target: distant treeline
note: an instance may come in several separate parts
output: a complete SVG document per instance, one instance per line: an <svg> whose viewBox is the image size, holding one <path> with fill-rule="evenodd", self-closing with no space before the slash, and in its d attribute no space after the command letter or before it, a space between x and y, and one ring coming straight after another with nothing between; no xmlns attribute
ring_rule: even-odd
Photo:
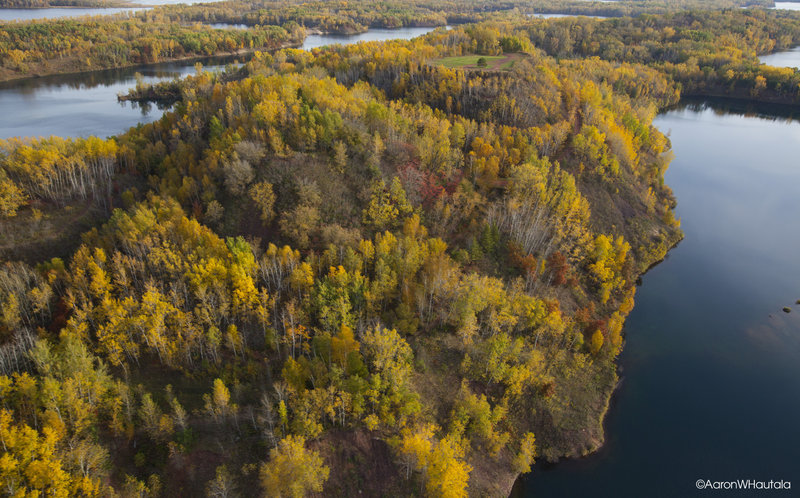
<svg viewBox="0 0 800 498"><path fill-rule="evenodd" d="M523 3L527 8L531 8L537 13L559 13L618 17L636 15L643 13L658 14L696 9L711 10L747 8L769 8L775 5L773 0L651 0L629 1L625 0L611 1L560 0L530 0Z"/></svg>
<svg viewBox="0 0 800 498"><path fill-rule="evenodd" d="M298 43L304 39L304 31L300 28L289 31L278 26L267 26L244 30L220 30L198 24L188 26L166 21L160 22L138 18L98 18L59 20L30 23L13 23L0 26L0 80L29 75L121 67L189 57L217 55L257 49L268 50Z"/></svg>
<svg viewBox="0 0 800 498"><path fill-rule="evenodd" d="M488 4L471 1L464 2L446 1L386 1L370 2L359 0L353 2L339 3L321 1L301 2L279 2L259 0L251 1L232 0L212 4L167 6L161 7L142 15L148 18L165 18L173 21L188 22L216 22L255 25L281 25L291 22L330 33L345 34L365 31L369 28L397 28L407 26L441 26L454 21L461 23L484 20L487 13L510 11L518 4L509 0Z"/></svg>
<svg viewBox="0 0 800 498"><path fill-rule="evenodd" d="M128 5L130 3L123 0L0 0L0 9L7 8L36 8L59 7L115 7Z"/></svg>
<svg viewBox="0 0 800 498"><path fill-rule="evenodd" d="M761 64L757 55L788 49L800 43L800 16L791 12L735 9L726 11L688 11L656 16L643 14L635 18L623 18L600 21L586 18L567 18L548 21L538 19L517 29L548 54L561 58L599 57L604 60L643 64L656 68L677 81L684 95L731 96L773 102L800 103L800 73L792 68L778 68Z"/></svg>
<svg viewBox="0 0 800 498"><path fill-rule="evenodd" d="M727 9L745 7L772 7L775 3L771 0L665 0L590 2L582 0L506 0L491 2L476 0L386 0L378 1L356 0L347 2L303 1L229 0L210 4L161 6L141 16L164 16L172 21L233 23L251 25L281 25L292 21L306 27L318 29L326 32L344 34L364 31L369 28L394 28L406 26L432 26L471 23L494 19L500 16L539 13L562 13L616 17L636 15L643 13L658 14L689 9Z"/></svg>

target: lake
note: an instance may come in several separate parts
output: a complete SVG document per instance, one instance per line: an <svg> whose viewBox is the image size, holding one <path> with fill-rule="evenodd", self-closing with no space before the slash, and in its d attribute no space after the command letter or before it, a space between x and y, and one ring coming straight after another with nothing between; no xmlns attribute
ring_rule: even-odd
<svg viewBox="0 0 800 498"><path fill-rule="evenodd" d="M541 465L515 485L514 497L577 497L584 496L645 497L710 496L714 491L697 491L697 479L717 481L744 479L791 481L796 491L800 486L800 430L800 304L800 228L800 123L795 119L695 103L660 115L654 124L670 136L676 156L665 178L676 194L685 240L669 253L667 259L643 276L635 307L626 324L626 344L621 359L622 383L614 397L606 423L607 443L596 455L551 466ZM735 496L729 491L716 491L717 496ZM775 491L775 496L790 496L793 492ZM787 315L782 310L786 305L793 311Z"/></svg>
<svg viewBox="0 0 800 498"><path fill-rule="evenodd" d="M212 28L219 29L235 29L244 30L249 28L249 26L245 24L218 23L204 23L204 25Z"/></svg>
<svg viewBox="0 0 800 498"><path fill-rule="evenodd" d="M56 8L24 9L11 8L7 9L0 9L0 21L23 21L39 19L71 18L75 17L118 14L124 12L134 12L147 9L143 8Z"/></svg>
<svg viewBox="0 0 800 498"><path fill-rule="evenodd" d="M85 136L95 135L103 137L116 134L140 123L152 122L164 113L154 107L145 109L128 102L117 102L117 95L136 85L135 73L140 73L144 82L152 83L186 76L195 72L194 61L181 61L134 68L108 70L66 75L57 75L0 83L0 139L15 136ZM234 62L235 58L213 58L202 61L206 70L223 70L226 63Z"/></svg>
<svg viewBox="0 0 800 498"><path fill-rule="evenodd" d="M437 28L433 27L404 27L396 29L372 29L363 33L352 35L347 35L313 34L308 36L300 48L307 50L324 46L339 44L351 44L366 41L383 41L393 39L409 39L426 34Z"/></svg>
<svg viewBox="0 0 800 498"><path fill-rule="evenodd" d="M556 18L578 17L582 17L598 19L607 19L607 16L592 15L574 14L548 14L542 13L540 14L533 14L532 17L547 19Z"/></svg>
<svg viewBox="0 0 800 498"><path fill-rule="evenodd" d="M574 17L581 17L599 19L608 19L608 16L592 15L577 14L559 13L535 13L533 14L528 14L527 13L528 17L545 19L556 19ZM608 0L609 2L618 0Z"/></svg>
<svg viewBox="0 0 800 498"><path fill-rule="evenodd" d="M15 136L86 136L95 135L103 137L118 134L139 123L151 122L160 118L164 111L154 107L142 108L128 102L117 103L117 94L124 93L136 84L135 73L141 73L144 81L150 83L182 77L195 72L194 61L180 61L132 68L98 71L68 75L57 75L0 83L0 139ZM403 28L395 30L371 30L366 33L350 36L340 36L312 35L307 38L302 48L308 49L335 43L350 43L398 38L408 39L428 32L435 28ZM224 57L201 60L207 70L222 70L226 64L237 59L232 57Z"/></svg>
<svg viewBox="0 0 800 498"><path fill-rule="evenodd" d="M775 2L773 9L786 10L800 10L800 2Z"/></svg>
<svg viewBox="0 0 800 498"><path fill-rule="evenodd" d="M787 67L800 68L800 47L795 47L787 51L783 51L761 56L758 59L763 63L777 67Z"/></svg>
<svg viewBox="0 0 800 498"><path fill-rule="evenodd" d="M68 7L64 8L56 7L51 8L0 8L0 22L5 21L23 21L39 19L71 18L75 17L105 15L112 15L124 12L133 12L145 10L150 10L146 7L140 8L125 7L119 8L102 8ZM216 2L221 0L199 0L195 1L189 0L143 0L140 4L155 5L170 5L183 3L187 4Z"/></svg>

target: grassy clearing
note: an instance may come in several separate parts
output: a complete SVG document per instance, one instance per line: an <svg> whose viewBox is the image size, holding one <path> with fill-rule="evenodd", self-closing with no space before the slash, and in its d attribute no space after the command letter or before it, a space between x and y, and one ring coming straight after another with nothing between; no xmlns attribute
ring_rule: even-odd
<svg viewBox="0 0 800 498"><path fill-rule="evenodd" d="M512 69L516 62L526 57L526 54L518 53L511 53L498 56L479 55L475 54L444 58L431 61L431 64L438 65L450 68L468 70L497 71L508 71Z"/></svg>
<svg viewBox="0 0 800 498"><path fill-rule="evenodd" d="M506 59L506 56L494 56L472 55L468 55L466 56L449 57L434 61L434 64L440 65L451 68L464 68L473 66L477 68L478 60L482 58L486 60L487 66L491 66L494 62Z"/></svg>
<svg viewBox="0 0 800 498"><path fill-rule="evenodd" d="M517 60L512 59L508 60L507 60L500 65L498 69L505 70L510 70L514 65L516 61Z"/></svg>

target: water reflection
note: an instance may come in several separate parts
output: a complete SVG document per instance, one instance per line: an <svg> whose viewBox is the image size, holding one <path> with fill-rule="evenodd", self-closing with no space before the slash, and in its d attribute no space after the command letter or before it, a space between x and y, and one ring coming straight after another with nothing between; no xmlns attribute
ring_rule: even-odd
<svg viewBox="0 0 800 498"><path fill-rule="evenodd" d="M405 27L396 29L371 29L367 32L351 35L314 34L308 35L301 47L304 51L325 46L339 44L351 44L366 41L384 41L394 39L409 39L424 35L436 29L436 27Z"/></svg>
<svg viewBox="0 0 800 498"><path fill-rule="evenodd" d="M15 136L83 136L96 135L104 137L122 132L135 125L154 121L163 114L163 110L149 105L142 106L117 102L117 95L136 85L135 73L140 73L144 83L153 83L182 77L195 72L194 61L180 61L134 68L114 69L66 75L58 75L0 83L0 139ZM408 39L427 33L436 28L428 27L418 28L378 29L351 36L312 35L307 38L302 48L308 49L336 43L340 44L393 39ZM233 56L200 59L206 70L221 70L228 64L242 58Z"/></svg>
<svg viewBox="0 0 800 498"><path fill-rule="evenodd" d="M575 497L597 495L621 497L660 496L704 496L695 487L695 480L778 479L800 482L800 432L795 429L800 413L800 326L800 258L796 257L800 241L800 171L795 159L800 156L800 123L793 111L779 106L754 106L737 101L691 102L659 116L654 124L669 134L676 156L665 177L676 194L685 240L662 263L644 276L633 311L626 324L626 344L621 360L624 378L607 419L607 446L596 455L550 467L540 466L516 485L517 496Z"/></svg>
<svg viewBox="0 0 800 498"><path fill-rule="evenodd" d="M116 69L66 75L55 75L0 83L0 139L15 136L83 136L96 135L104 137L122 132L139 123L151 122L160 117L163 110L148 106L140 106L117 102L117 95L125 92L136 85L135 73L141 74L143 83L153 83L182 77L195 72L195 61L182 61L135 68ZM203 60L204 70L224 70L225 65L237 61L236 57L223 57Z"/></svg>
<svg viewBox="0 0 800 498"><path fill-rule="evenodd" d="M762 63L777 67L781 67L800 68L800 47L795 47L789 50L761 56L759 59Z"/></svg>
<svg viewBox="0 0 800 498"><path fill-rule="evenodd" d="M37 19L46 19L69 18L104 15L114 15L124 13L132 13L151 9L151 7L94 8L74 7L53 7L51 8L0 8L0 21L25 21ZM132 3L151 6L184 4L209 3L217 2L222 0L203 0L199 1L187 0L140 0L142 1Z"/></svg>
<svg viewBox="0 0 800 498"><path fill-rule="evenodd" d="M552 13L537 13L529 15L531 17L547 19L553 19L575 17L581 17L599 19L607 19L607 16L594 15L574 14Z"/></svg>
<svg viewBox="0 0 800 498"><path fill-rule="evenodd" d="M789 123L800 120L800 108L781 104L757 103L751 101L728 98L713 99L707 98L696 98L688 97L683 99L673 110L687 110L698 113L710 112L718 116L737 115L771 121L781 121Z"/></svg>

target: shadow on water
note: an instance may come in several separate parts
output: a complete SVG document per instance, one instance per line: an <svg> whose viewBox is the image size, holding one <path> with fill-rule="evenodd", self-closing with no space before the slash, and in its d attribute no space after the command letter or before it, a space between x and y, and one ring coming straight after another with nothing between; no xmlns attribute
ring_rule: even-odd
<svg viewBox="0 0 800 498"><path fill-rule="evenodd" d="M747 100L732 98L705 98L685 97L678 104L669 110L677 110L686 109L696 112L709 110L719 116L734 115L778 121L795 121L800 120L800 106L780 104L755 102Z"/></svg>

